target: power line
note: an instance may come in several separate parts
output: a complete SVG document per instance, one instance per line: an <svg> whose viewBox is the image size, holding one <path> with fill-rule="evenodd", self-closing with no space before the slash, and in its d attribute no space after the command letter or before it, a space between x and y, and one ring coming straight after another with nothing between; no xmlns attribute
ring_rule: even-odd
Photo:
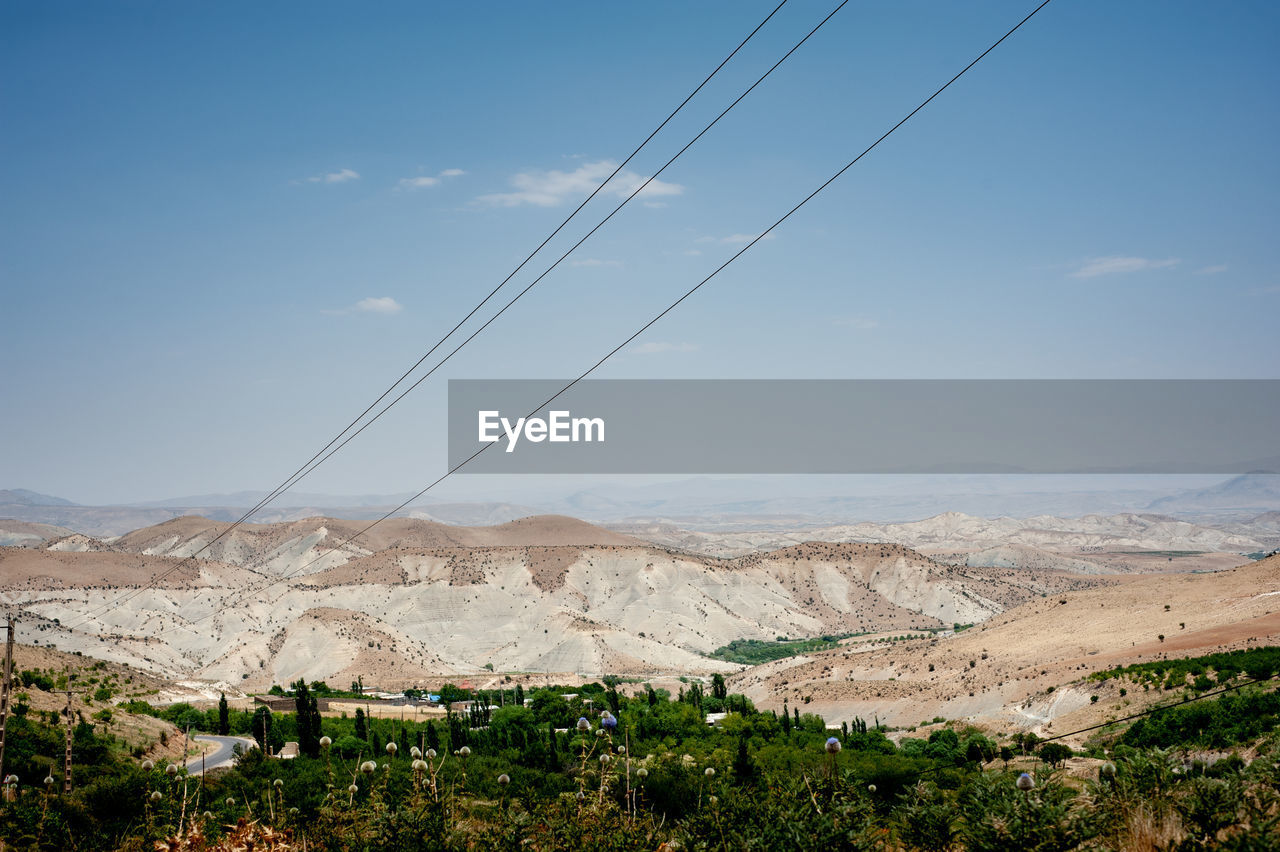
<svg viewBox="0 0 1280 852"><path fill-rule="evenodd" d="M753 239L732 255L713 271L606 354L581 374L534 408L525 417L531 417L543 409L586 378L614 355L629 344L685 301L788 219L839 178L1024 25L1052 0L1043 0L1032 11L882 135ZM366 533L430 491L498 442L494 441L484 445L417 493L332 548L338 550ZM274 579L265 585L245 593L262 591L293 577L323 557L317 556L295 569ZM194 625L216 613L210 614L185 623Z"/></svg>
<svg viewBox="0 0 1280 852"><path fill-rule="evenodd" d="M782 0L613 171L531 252L495 287L388 388L309 460L261 500L213 538L177 564L155 575L145 584L119 600L113 601L87 613L85 617L68 628L73 629L113 607L130 600L180 568L188 560L193 560L290 488L345 445L405 395L400 396L336 447L337 443L402 383L501 290L609 184L639 153L781 9L788 0ZM553 265L552 269L585 241L585 236ZM603 221L608 220L639 191L633 193ZM657 174L645 181L641 188L647 187ZM602 222L589 232L588 237L601 227ZM425 376L409 388L419 385ZM456 353L456 348L444 361ZM538 280L552 270L548 269ZM464 344L474 338L474 333Z"/></svg>

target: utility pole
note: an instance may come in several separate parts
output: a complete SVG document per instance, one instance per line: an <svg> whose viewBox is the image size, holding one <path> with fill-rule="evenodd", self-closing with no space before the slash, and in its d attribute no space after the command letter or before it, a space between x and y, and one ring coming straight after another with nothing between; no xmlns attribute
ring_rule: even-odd
<svg viewBox="0 0 1280 852"><path fill-rule="evenodd" d="M66 722L65 757L64 766L64 794L70 794L72 786L72 744L73 734L72 721L73 717L72 710L72 692L69 688L66 692L67 696L67 705L64 711Z"/></svg>
<svg viewBox="0 0 1280 852"><path fill-rule="evenodd" d="M13 618L9 617L7 621L7 634L4 669L3 674L3 686L0 692L0 778L5 777L3 770L7 720L12 684L14 637L15 624Z"/></svg>

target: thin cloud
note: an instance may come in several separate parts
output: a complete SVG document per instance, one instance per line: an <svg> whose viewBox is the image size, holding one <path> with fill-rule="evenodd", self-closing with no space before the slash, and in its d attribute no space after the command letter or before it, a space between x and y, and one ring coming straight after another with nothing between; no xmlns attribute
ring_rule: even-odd
<svg viewBox="0 0 1280 852"><path fill-rule="evenodd" d="M402 306L393 298L389 297L368 297L357 302L355 306L355 310L363 312L386 314L391 314L396 313L402 310Z"/></svg>
<svg viewBox="0 0 1280 852"><path fill-rule="evenodd" d="M758 238L762 240L770 240L775 239L775 235L771 232L762 236L758 234L748 234L736 233L720 239L719 241L726 244L743 244L751 242Z"/></svg>
<svg viewBox="0 0 1280 852"><path fill-rule="evenodd" d="M1206 266L1196 270L1196 274L1201 275L1215 275L1227 271L1229 267L1225 264L1218 265L1214 265Z"/></svg>
<svg viewBox="0 0 1280 852"><path fill-rule="evenodd" d="M690 352L698 350L697 344L685 342L668 342L652 341L643 343L629 350L631 354L640 355L650 355L677 352Z"/></svg>
<svg viewBox="0 0 1280 852"><path fill-rule="evenodd" d="M338 309L325 309L320 312L329 315L344 315L356 312L388 315L400 312L404 308L393 297L367 297L346 308Z"/></svg>
<svg viewBox="0 0 1280 852"><path fill-rule="evenodd" d="M551 207L588 195L618 167L614 161L604 160L585 164L570 172L558 170L520 172L511 178L509 183L516 191L482 195L476 199L477 203L495 207L514 207L524 205ZM610 180L602 191L617 197L628 197L645 183L646 178L628 170L623 170ZM648 200L656 197L680 195L684 190L684 186L654 179L636 197Z"/></svg>
<svg viewBox="0 0 1280 852"><path fill-rule="evenodd" d="M622 267L622 262L615 260L605 260L594 258L583 258L570 261L570 265L576 267Z"/></svg>
<svg viewBox="0 0 1280 852"><path fill-rule="evenodd" d="M336 184L359 179L360 177L359 173L353 170L344 168L338 171L306 178L304 182L313 183Z"/></svg>
<svg viewBox="0 0 1280 852"><path fill-rule="evenodd" d="M467 174L465 170L454 168L441 170L436 176L419 176L400 179L398 183L399 188L407 190L415 190L429 188L439 185L443 179L457 177Z"/></svg>
<svg viewBox="0 0 1280 852"><path fill-rule="evenodd" d="M1085 279L1117 274L1124 274L1142 271L1172 268L1181 262L1179 258L1155 259L1125 256L1111 256L1089 259L1078 269L1070 274L1071 277Z"/></svg>

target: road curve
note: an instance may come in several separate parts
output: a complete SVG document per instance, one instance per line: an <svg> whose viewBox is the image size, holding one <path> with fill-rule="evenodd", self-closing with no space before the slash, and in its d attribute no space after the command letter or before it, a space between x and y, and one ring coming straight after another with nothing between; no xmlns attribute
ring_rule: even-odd
<svg viewBox="0 0 1280 852"><path fill-rule="evenodd" d="M219 746L217 750L203 757L198 756L187 762L186 767L189 774L200 774L204 771L231 765L235 760L234 748L238 745L244 750L251 748L257 748L257 743L251 738L210 735L194 735L193 740L215 743Z"/></svg>

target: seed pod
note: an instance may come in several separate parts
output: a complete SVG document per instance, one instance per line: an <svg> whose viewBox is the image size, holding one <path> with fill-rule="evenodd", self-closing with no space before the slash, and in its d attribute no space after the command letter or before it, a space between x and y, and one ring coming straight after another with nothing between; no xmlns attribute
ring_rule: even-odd
<svg viewBox="0 0 1280 852"><path fill-rule="evenodd" d="M276 779L273 781L273 785L276 790L282 789L283 783L282 779Z"/></svg>
<svg viewBox="0 0 1280 852"><path fill-rule="evenodd" d="M363 774L368 775L373 773L377 768L375 761L365 761L360 765L360 770Z"/></svg>
<svg viewBox="0 0 1280 852"><path fill-rule="evenodd" d="M412 762L411 767L415 773L420 773L426 771L428 768L428 764L424 761L420 759L416 759Z"/></svg>
<svg viewBox="0 0 1280 852"><path fill-rule="evenodd" d="M498 776L497 781L499 784L505 787L510 783L510 778L507 774L503 773Z"/></svg>
<svg viewBox="0 0 1280 852"><path fill-rule="evenodd" d="M150 794L149 798L152 803L159 802L162 798L162 794L158 791L154 791Z"/></svg>
<svg viewBox="0 0 1280 852"><path fill-rule="evenodd" d="M470 756L471 750L469 747L464 745L459 751L460 755L463 757Z"/></svg>
<svg viewBox="0 0 1280 852"><path fill-rule="evenodd" d="M141 767L143 770L148 772L154 769L154 762L149 759L142 761Z"/></svg>
<svg viewBox="0 0 1280 852"><path fill-rule="evenodd" d="M707 767L704 772L704 775L709 778L715 776L715 769L712 767Z"/></svg>
<svg viewBox="0 0 1280 852"><path fill-rule="evenodd" d="M176 764L171 763L167 766L165 770L165 774L171 778L176 776L179 770Z"/></svg>
<svg viewBox="0 0 1280 852"><path fill-rule="evenodd" d="M1016 785L1019 790L1028 791L1034 788L1035 784L1033 778L1026 772L1020 774L1016 781Z"/></svg>
<svg viewBox="0 0 1280 852"><path fill-rule="evenodd" d="M387 754L393 756L398 752L398 745L394 742L388 742L385 749Z"/></svg>
<svg viewBox="0 0 1280 852"><path fill-rule="evenodd" d="M332 742L331 738L327 735L321 737L319 741L319 745L323 748L327 749L331 746Z"/></svg>

